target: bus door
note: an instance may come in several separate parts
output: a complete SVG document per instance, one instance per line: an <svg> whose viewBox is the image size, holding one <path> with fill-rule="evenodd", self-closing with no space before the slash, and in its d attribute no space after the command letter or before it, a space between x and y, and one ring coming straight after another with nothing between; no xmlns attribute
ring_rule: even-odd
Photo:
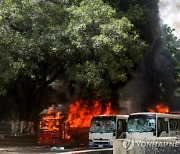
<svg viewBox="0 0 180 154"><path fill-rule="evenodd" d="M127 127L127 123L126 119L118 119L117 122L117 127L116 138L125 138L126 129Z"/></svg>

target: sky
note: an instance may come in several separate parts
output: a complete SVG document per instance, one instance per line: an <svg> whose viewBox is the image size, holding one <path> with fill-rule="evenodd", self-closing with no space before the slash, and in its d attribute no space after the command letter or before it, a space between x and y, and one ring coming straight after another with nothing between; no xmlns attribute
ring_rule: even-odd
<svg viewBox="0 0 180 154"><path fill-rule="evenodd" d="M175 29L174 33L179 39L180 37L180 0L160 0L159 6L160 16L161 19L164 24L168 24L170 27Z"/></svg>

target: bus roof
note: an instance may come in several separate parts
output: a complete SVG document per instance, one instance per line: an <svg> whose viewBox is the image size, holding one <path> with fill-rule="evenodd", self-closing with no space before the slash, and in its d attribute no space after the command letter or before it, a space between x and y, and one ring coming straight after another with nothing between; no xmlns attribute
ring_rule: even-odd
<svg viewBox="0 0 180 154"><path fill-rule="evenodd" d="M129 115L141 115L139 114L144 115L155 115L159 117L169 118L173 118L174 119L175 118L180 119L180 114L174 114L170 113L172 114L167 113L163 113L149 112L140 112L136 113L133 113Z"/></svg>
<svg viewBox="0 0 180 154"><path fill-rule="evenodd" d="M111 117L116 116L120 118L128 118L129 116L130 115L125 115L117 114L113 115L112 113L112 115L105 114L101 115L97 115L93 117L108 117L113 116Z"/></svg>

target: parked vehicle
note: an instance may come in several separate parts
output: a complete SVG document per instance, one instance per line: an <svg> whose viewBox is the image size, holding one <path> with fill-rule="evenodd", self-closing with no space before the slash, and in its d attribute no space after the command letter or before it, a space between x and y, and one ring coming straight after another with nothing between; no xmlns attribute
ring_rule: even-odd
<svg viewBox="0 0 180 154"><path fill-rule="evenodd" d="M172 114L156 113L148 112L145 112L141 113L134 113L129 115L127 127L127 138L142 139L155 139L159 137L173 137L180 136L180 114Z"/></svg>
<svg viewBox="0 0 180 154"><path fill-rule="evenodd" d="M113 147L113 140L119 138L123 138L125 137L126 127L128 116L129 115L101 115L97 116L94 116L92 119L90 127L89 136L89 147L95 148L112 147Z"/></svg>
<svg viewBox="0 0 180 154"><path fill-rule="evenodd" d="M66 118L63 117L66 117L62 114L57 116L57 113L56 115L50 114L52 115L48 115L42 116L41 121L40 119L39 129L37 133L38 139L38 141L37 141L39 145L57 145L70 146L74 147L82 145L88 145L88 136L89 128L87 127L69 127L71 126L67 123L66 122Z"/></svg>

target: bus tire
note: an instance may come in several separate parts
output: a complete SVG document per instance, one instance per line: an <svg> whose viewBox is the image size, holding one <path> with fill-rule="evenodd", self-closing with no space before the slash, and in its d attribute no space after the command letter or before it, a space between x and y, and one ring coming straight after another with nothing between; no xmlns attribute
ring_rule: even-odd
<svg viewBox="0 0 180 154"><path fill-rule="evenodd" d="M78 146L78 140L74 135L71 139L71 146L74 148Z"/></svg>

